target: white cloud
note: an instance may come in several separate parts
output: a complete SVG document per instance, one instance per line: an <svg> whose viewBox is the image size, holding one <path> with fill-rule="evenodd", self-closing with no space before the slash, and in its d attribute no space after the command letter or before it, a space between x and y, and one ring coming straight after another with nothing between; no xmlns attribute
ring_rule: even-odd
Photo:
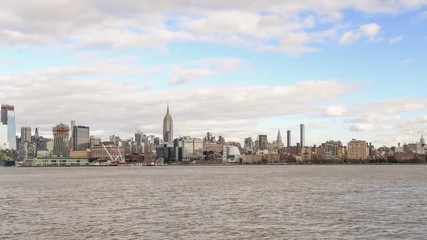
<svg viewBox="0 0 427 240"><path fill-rule="evenodd" d="M357 41L358 36L352 31L347 31L349 32L345 32L342 36L340 40L340 43L343 44L348 44L354 42L356 39Z"/></svg>
<svg viewBox="0 0 427 240"><path fill-rule="evenodd" d="M359 30L360 34L361 34L370 38L374 38L379 32L381 28L381 26L375 23L369 23L371 24L367 24L360 26Z"/></svg>
<svg viewBox="0 0 427 240"><path fill-rule="evenodd" d="M176 69L178 70L174 70L170 75L171 79L169 83L173 85L187 83L192 81L199 80L202 78L206 77L211 76L215 73L211 71L206 69Z"/></svg>
<svg viewBox="0 0 427 240"><path fill-rule="evenodd" d="M399 36L391 38L389 38L388 42L391 44L395 44L400 42L403 41L403 37L404 36L400 35Z"/></svg>
<svg viewBox="0 0 427 240"><path fill-rule="evenodd" d="M62 121L67 123L72 119L78 119L84 125L89 125L94 133L103 134L102 138L114 134L129 138L141 125L143 130L156 134L161 134L161 123L165 110L166 99L170 100L171 110L175 123L177 134L183 135L202 136L208 129L213 129L228 138L233 137L241 140L245 137L257 134L257 126L259 119L295 114L305 114L315 107L317 101L334 99L353 91L355 85L335 80L321 80L304 81L291 85L266 86L268 85L242 86L230 84L205 87L198 87L186 88L181 87L158 90L150 89L142 82L128 82L100 79L95 76L90 80L78 80L74 77L76 73L64 67L65 70L43 70L21 75L4 76L0 77L0 95L10 103L15 105L18 129L24 123L33 127L40 127L40 131L50 132L51 127Z"/></svg>
<svg viewBox="0 0 427 240"><path fill-rule="evenodd" d="M366 24L362 25L355 31L348 31L343 34L340 39L340 44L349 44L363 37L365 37L369 39L369 41L377 42L378 41L382 41L382 38L377 38L381 28L381 26L375 23L369 23L371 24Z"/></svg>
<svg viewBox="0 0 427 240"><path fill-rule="evenodd" d="M24 4L14 1L1 1L0 18L0 45L33 45L42 46L56 44L61 45L65 43L74 46L94 46L104 48L130 48L152 47L163 49L171 42L192 41L248 47L254 49L277 51L294 54L319 50L318 42L330 40L330 36L322 34L326 31L331 31L342 24L344 11L348 9L370 14L382 13L393 14L408 11L414 11L426 5L424 1L403 0L385 2L381 0L361 1L305 1L293 0L285 2L272 0L250 3L240 0L229 2L211 0L207 1L170 1L162 0L148 3L144 1L123 1L119 2L94 0L56 1L36 0ZM354 30L355 37L347 30L339 40L343 44L351 42L363 35L373 41L379 40L377 36L380 30L379 24L371 23Z"/></svg>
<svg viewBox="0 0 427 240"><path fill-rule="evenodd" d="M341 116L347 113L347 108L345 106L341 105L330 105L332 106L327 106L325 110L325 115L328 116Z"/></svg>
<svg viewBox="0 0 427 240"><path fill-rule="evenodd" d="M373 129L374 127L374 125L370 123L354 123L354 124L350 126L349 130L354 131L369 131Z"/></svg>

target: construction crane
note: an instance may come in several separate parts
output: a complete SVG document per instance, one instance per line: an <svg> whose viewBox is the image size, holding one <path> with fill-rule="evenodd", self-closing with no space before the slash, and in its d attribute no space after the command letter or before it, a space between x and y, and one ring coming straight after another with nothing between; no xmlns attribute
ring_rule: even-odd
<svg viewBox="0 0 427 240"><path fill-rule="evenodd" d="M102 142L101 144L108 155L112 163L115 163L119 165L127 165L126 160L125 162L121 154L119 147L117 147L119 154L120 155L115 158L113 158L113 157L109 152L106 147ZM120 160L119 158L120 156Z"/></svg>

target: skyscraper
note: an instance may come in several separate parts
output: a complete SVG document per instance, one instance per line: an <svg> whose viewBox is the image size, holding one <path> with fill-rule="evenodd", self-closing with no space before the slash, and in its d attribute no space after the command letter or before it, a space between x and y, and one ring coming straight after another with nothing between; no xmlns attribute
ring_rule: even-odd
<svg viewBox="0 0 427 240"><path fill-rule="evenodd" d="M169 112L169 104L167 104L167 112L165 116L164 115L163 126L163 141L166 143L172 143L173 141L173 120Z"/></svg>
<svg viewBox="0 0 427 240"><path fill-rule="evenodd" d="M287 132L287 147L290 147L291 145L291 132L289 129Z"/></svg>
<svg viewBox="0 0 427 240"><path fill-rule="evenodd" d="M68 154L68 142L70 130L70 128L66 125L62 123L52 128L53 133L54 141L53 151L52 154L58 157L62 156L67 158Z"/></svg>
<svg viewBox="0 0 427 240"><path fill-rule="evenodd" d="M73 126L72 133L72 142L73 150L76 151L85 151L90 148L90 140L89 127L87 126Z"/></svg>
<svg viewBox="0 0 427 240"><path fill-rule="evenodd" d="M278 132L276 142L277 145L283 145L281 134L279 129Z"/></svg>
<svg viewBox="0 0 427 240"><path fill-rule="evenodd" d="M9 148L14 150L18 149L16 147L16 130L15 115L14 106L12 105L2 105L1 108L1 121L2 123L7 125L8 132L8 136Z"/></svg>
<svg viewBox="0 0 427 240"><path fill-rule="evenodd" d="M31 142L31 127L21 127L21 143L30 142Z"/></svg>
<svg viewBox="0 0 427 240"><path fill-rule="evenodd" d="M268 144L267 135L260 135L258 136L259 150L266 150L268 148Z"/></svg>
<svg viewBox="0 0 427 240"><path fill-rule="evenodd" d="M305 145L305 128L304 124L300 124L300 143L301 147L304 147Z"/></svg>

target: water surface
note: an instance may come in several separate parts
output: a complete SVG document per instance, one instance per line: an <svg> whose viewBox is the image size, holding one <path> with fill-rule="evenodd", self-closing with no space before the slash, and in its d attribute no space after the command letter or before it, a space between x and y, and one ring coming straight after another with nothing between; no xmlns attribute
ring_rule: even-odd
<svg viewBox="0 0 427 240"><path fill-rule="evenodd" d="M0 239L424 239L427 234L427 165L352 165L314 166L209 166L125 167L49 168L0 168Z"/></svg>

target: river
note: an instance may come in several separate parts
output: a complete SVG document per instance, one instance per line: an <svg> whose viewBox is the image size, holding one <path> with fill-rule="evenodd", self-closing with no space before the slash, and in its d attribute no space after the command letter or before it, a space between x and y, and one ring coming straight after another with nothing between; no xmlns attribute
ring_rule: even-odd
<svg viewBox="0 0 427 240"><path fill-rule="evenodd" d="M0 168L0 239L236 239L424 239L427 235L427 165L303 165L282 165L278 166L175 166L153 167L89 167L49 168Z"/></svg>

